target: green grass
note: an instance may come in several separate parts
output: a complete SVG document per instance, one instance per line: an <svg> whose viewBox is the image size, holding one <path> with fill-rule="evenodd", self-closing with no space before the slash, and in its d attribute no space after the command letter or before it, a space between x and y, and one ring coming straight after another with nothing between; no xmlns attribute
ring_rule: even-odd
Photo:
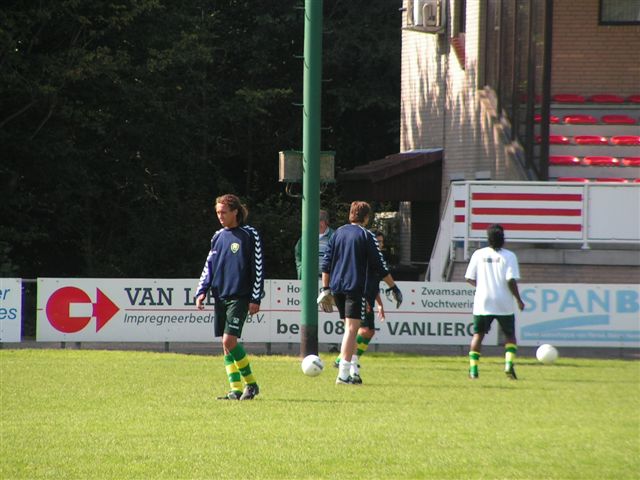
<svg viewBox="0 0 640 480"><path fill-rule="evenodd" d="M335 370L330 368L317 378L302 376L297 357L250 355L262 394L253 402L221 402L213 398L227 390L222 357L140 352L45 350L0 350L0 478L5 479L179 479L249 479L328 478L396 479L637 479L640 474L640 365L639 361L562 359L554 366L543 366L530 359L519 359L517 369L520 380L511 383L503 375L501 358L482 358L479 381L466 379L467 361L462 357L430 357L394 354L368 354L362 359L364 386L334 386ZM323 355L326 364L333 358Z"/></svg>

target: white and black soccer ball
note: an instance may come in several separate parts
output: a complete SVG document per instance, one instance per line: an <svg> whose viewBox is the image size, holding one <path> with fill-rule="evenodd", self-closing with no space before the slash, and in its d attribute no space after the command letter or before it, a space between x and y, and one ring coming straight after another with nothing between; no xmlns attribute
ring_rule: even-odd
<svg viewBox="0 0 640 480"><path fill-rule="evenodd" d="M302 370L305 375L313 377L317 376L321 374L324 368L323 362L319 356L312 354L308 355L302 360L301 365Z"/></svg>
<svg viewBox="0 0 640 480"><path fill-rule="evenodd" d="M557 359L559 354L557 349L553 346L549 344L543 344L537 349L536 353L536 357L541 363L546 364L550 364L554 363Z"/></svg>

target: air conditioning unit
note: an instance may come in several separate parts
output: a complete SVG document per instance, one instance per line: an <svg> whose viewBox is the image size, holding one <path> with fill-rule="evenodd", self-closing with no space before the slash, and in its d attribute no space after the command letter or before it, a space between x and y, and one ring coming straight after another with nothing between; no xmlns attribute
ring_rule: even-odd
<svg viewBox="0 0 640 480"><path fill-rule="evenodd" d="M444 33L446 29L446 18L445 14L446 4L446 0L413 0L413 10L411 14L413 22L413 29L427 32L428 33Z"/></svg>

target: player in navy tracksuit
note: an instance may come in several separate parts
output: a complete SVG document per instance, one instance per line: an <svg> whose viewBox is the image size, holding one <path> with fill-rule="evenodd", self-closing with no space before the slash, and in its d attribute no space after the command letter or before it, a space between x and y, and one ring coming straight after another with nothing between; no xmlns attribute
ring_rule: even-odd
<svg viewBox="0 0 640 480"><path fill-rule="evenodd" d="M318 300L322 305L332 294L341 318L345 320L345 332L342 340L339 371L336 384L355 384L352 374L352 358L355 348L356 335L366 308L365 293L368 275L376 275L389 285L389 292L395 297L398 307L402 300L402 296L387 268L374 236L370 231L365 228L369 221L371 208L366 202L355 201L351 205L349 219L350 223L337 229L330 241L322 261L322 277L323 291Z"/></svg>
<svg viewBox="0 0 640 480"><path fill-rule="evenodd" d="M251 400L260 392L243 345L238 342L247 315L253 315L259 311L264 286L262 246L258 232L253 227L243 224L248 212L235 195L228 194L216 198L216 214L223 228L215 233L211 241L211 248L202 273L196 294L196 307L203 310L207 292L210 288L215 301L215 313L214 330L215 336L222 336L225 366L231 388L230 393L218 399L241 400Z"/></svg>

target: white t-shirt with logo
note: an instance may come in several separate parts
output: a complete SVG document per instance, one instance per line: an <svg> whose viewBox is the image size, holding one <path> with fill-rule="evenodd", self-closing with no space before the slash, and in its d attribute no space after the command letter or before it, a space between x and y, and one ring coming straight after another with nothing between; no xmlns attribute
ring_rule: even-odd
<svg viewBox="0 0 640 480"><path fill-rule="evenodd" d="M520 278L518 260L514 253L506 249L502 248L497 251L490 247L485 247L475 251L471 258L464 277L476 281L476 289L474 298L473 315L509 315L515 312L514 298L508 286L508 281L512 279L518 280Z"/></svg>

